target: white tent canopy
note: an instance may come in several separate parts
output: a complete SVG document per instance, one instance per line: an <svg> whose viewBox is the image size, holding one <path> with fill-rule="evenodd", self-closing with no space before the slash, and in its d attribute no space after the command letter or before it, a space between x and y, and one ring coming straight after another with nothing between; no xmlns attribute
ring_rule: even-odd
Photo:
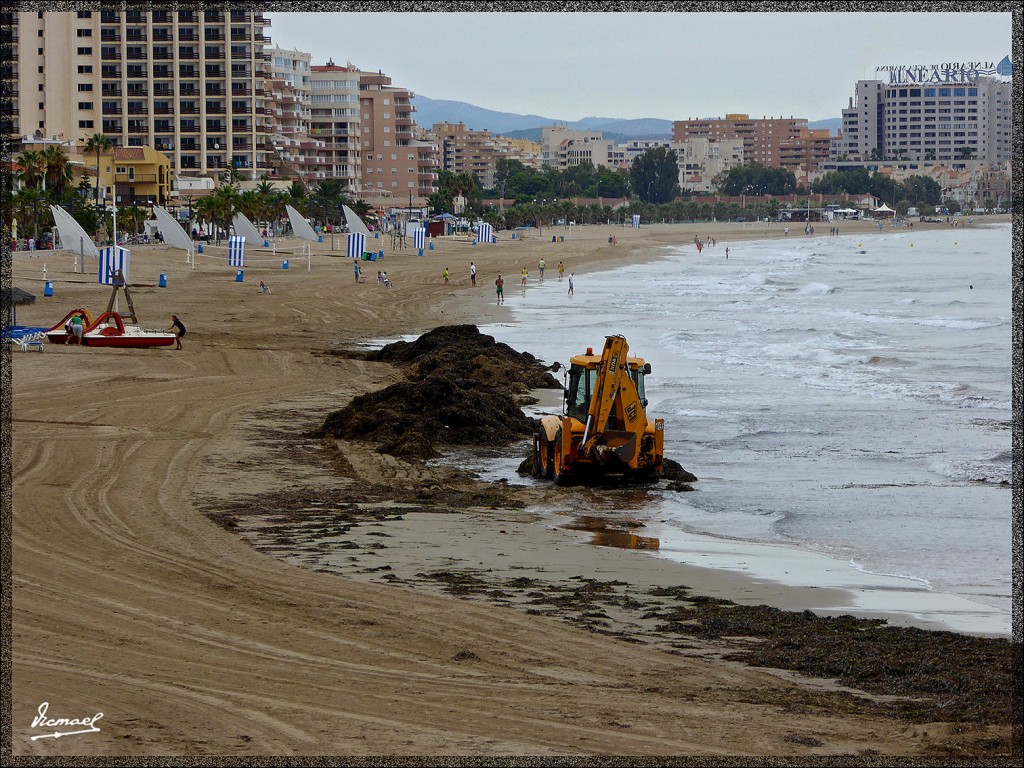
<svg viewBox="0 0 1024 768"><path fill-rule="evenodd" d="M353 210L347 206L343 205L343 211L349 231L355 233L359 233L367 236L371 235L368 228Z"/></svg>
<svg viewBox="0 0 1024 768"><path fill-rule="evenodd" d="M90 237L81 226L69 213L59 206L51 206L51 210L63 248L73 252L80 253L84 256L98 257L100 252Z"/></svg>
<svg viewBox="0 0 1024 768"><path fill-rule="evenodd" d="M895 213L894 209L890 208L884 203L872 212L881 213Z"/></svg>
<svg viewBox="0 0 1024 768"><path fill-rule="evenodd" d="M316 242L318 237L306 219L302 217L300 213L290 205L286 205L286 209L292 229L295 235L301 239Z"/></svg>
<svg viewBox="0 0 1024 768"><path fill-rule="evenodd" d="M237 212L233 219L233 226L236 234L245 237L247 242L254 244L262 242L264 240L256 228L246 216L242 212Z"/></svg>
<svg viewBox="0 0 1024 768"><path fill-rule="evenodd" d="M153 210L157 218L159 229L165 244L171 247L189 252L193 250L193 244L190 236L167 210L159 206L154 206Z"/></svg>

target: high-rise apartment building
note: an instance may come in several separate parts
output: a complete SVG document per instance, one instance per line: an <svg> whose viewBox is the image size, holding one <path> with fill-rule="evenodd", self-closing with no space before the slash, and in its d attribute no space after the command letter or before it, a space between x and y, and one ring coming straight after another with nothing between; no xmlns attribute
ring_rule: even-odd
<svg viewBox="0 0 1024 768"><path fill-rule="evenodd" d="M310 136L312 95L311 54L303 52L272 47L263 49L270 61L271 72L266 82L266 108L271 116L273 132L271 139L274 151L271 160L275 176L298 179L308 184L314 184L333 175L333 150L329 160L326 141Z"/></svg>
<svg viewBox="0 0 1024 768"><path fill-rule="evenodd" d="M270 169L270 124L265 112L264 93L266 27L270 22L260 12L225 5L149 10L102 7L98 10L62 12L22 11L12 17L16 47L16 132L81 140L101 132L120 146L149 146L170 156L173 170L188 173L216 172L231 167L251 179Z"/></svg>
<svg viewBox="0 0 1024 768"><path fill-rule="evenodd" d="M747 114L728 114L723 118L676 120L673 125L673 142L683 142L695 138L706 138L718 142L739 139L743 141L744 163L757 162L769 167L779 167L781 163L781 148L784 143L799 141L802 130L807 130L807 119L772 117L752 120Z"/></svg>
<svg viewBox="0 0 1024 768"><path fill-rule="evenodd" d="M327 156L327 177L341 181L352 193L358 193L362 187L362 160L360 152L360 138L362 134L360 115L360 72L351 65L342 67L329 60L326 65L315 65L310 67L310 135L313 139L325 141Z"/></svg>
<svg viewBox="0 0 1024 768"><path fill-rule="evenodd" d="M1011 157L1012 103L1012 82L998 77L978 74L975 68L958 68L947 64L939 68L893 68L891 80L859 80L848 107L842 110L843 125L841 137L833 151L835 159L866 161L884 159L945 163L971 159L983 162L1004 162Z"/></svg>
<svg viewBox="0 0 1024 768"><path fill-rule="evenodd" d="M364 194L372 188L379 196L396 198L396 203L409 198L417 198L422 201L436 190L437 149L435 145L415 138L413 113L412 92L391 85L391 78L380 73L361 72L359 79L359 104L361 124L362 178Z"/></svg>

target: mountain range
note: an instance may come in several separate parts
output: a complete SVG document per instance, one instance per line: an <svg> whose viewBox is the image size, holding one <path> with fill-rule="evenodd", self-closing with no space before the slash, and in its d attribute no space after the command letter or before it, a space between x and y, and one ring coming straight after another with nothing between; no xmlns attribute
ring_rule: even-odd
<svg viewBox="0 0 1024 768"><path fill-rule="evenodd" d="M570 130L601 131L605 138L617 142L636 140L669 140L672 135L672 121L658 118L624 119L608 117L587 117L573 122L531 114L526 115L492 110L459 101L433 99L417 94L414 103L416 107L415 119L420 126L428 129L436 122L462 123L471 130L486 130L496 135L540 141L542 127L557 124L565 124ZM828 128L834 135L842 124L841 117L817 121L808 121L808 128Z"/></svg>

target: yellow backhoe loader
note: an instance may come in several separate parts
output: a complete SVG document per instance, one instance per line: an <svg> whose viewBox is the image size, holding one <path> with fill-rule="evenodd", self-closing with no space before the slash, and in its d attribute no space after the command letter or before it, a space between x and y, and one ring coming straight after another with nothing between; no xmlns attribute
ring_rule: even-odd
<svg viewBox="0 0 1024 768"><path fill-rule="evenodd" d="M649 420L646 413L644 378L652 369L643 359L627 356L629 347L623 335L607 336L602 354L596 356L589 347L585 354L572 357L567 373L562 416L543 416L534 437L533 456L533 473L536 477L552 479L561 486L580 481L599 480L606 476L618 475L628 480L658 479L662 475L664 464L664 419Z"/></svg>

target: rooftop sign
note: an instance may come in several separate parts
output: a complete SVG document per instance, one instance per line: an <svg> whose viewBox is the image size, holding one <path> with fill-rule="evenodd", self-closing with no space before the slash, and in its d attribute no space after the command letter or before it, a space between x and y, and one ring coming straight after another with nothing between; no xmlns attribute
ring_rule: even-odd
<svg viewBox="0 0 1024 768"><path fill-rule="evenodd" d="M889 72L889 85L900 84L973 84L979 76L990 76L998 74L995 62L952 62L942 64L905 66L895 65L877 66L875 72Z"/></svg>

